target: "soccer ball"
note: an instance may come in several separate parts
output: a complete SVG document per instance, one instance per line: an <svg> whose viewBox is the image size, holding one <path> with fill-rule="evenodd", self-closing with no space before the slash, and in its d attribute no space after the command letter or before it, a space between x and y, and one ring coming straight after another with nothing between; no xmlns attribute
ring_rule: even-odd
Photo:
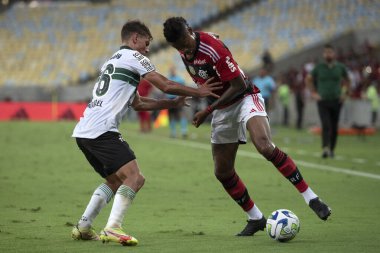
<svg viewBox="0 0 380 253"><path fill-rule="evenodd" d="M266 229L269 236L273 239L281 242L285 242L291 240L296 236L300 229L300 223L298 218L292 211L285 209L280 209L271 213L267 220Z"/></svg>

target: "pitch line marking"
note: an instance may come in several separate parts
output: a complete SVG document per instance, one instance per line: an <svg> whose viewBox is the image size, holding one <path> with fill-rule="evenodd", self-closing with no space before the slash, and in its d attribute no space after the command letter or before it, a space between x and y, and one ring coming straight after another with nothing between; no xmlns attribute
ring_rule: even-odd
<svg viewBox="0 0 380 253"><path fill-rule="evenodd" d="M318 170L327 171L344 174L380 180L380 174L376 174L367 172L362 172L344 168L337 167L326 165L317 164L300 160L293 160L298 164L304 167ZM211 151L211 145L187 140L186 141L180 140L175 140L164 138L155 138L168 143L173 143L177 145L199 149ZM257 159L265 159L260 155L255 153L242 150L238 150L237 155Z"/></svg>

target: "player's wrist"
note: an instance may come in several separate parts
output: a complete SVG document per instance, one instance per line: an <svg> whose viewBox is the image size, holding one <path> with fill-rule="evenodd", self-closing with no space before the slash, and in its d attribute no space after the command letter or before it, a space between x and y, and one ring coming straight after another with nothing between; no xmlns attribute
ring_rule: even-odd
<svg viewBox="0 0 380 253"><path fill-rule="evenodd" d="M211 106L210 104L209 106L207 106L205 110L208 114L212 114L212 113L214 110Z"/></svg>

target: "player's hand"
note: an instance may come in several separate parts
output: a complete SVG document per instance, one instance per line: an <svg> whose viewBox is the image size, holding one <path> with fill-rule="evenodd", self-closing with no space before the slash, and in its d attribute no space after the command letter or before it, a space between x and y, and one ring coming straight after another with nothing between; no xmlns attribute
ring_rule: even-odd
<svg viewBox="0 0 380 253"><path fill-rule="evenodd" d="M185 106L188 107L190 106L189 102L191 98L192 97L180 96L179 96L174 99L173 100L173 101L175 105L175 107L181 107Z"/></svg>
<svg viewBox="0 0 380 253"><path fill-rule="evenodd" d="M193 118L192 124L197 128L202 124L210 113L206 110L202 110L204 111L200 111L195 114Z"/></svg>
<svg viewBox="0 0 380 253"><path fill-rule="evenodd" d="M210 82L215 78L213 77L209 78L204 84L198 86L199 97L203 97L212 96L216 98L219 98L220 96L212 92L223 88L222 86L222 82Z"/></svg>

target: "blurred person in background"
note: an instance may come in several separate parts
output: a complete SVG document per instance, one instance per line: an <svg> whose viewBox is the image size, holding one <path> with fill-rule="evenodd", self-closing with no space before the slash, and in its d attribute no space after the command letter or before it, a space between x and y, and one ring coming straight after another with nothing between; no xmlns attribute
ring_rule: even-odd
<svg viewBox="0 0 380 253"><path fill-rule="evenodd" d="M172 138L176 138L177 136L177 125L179 122L180 126L180 129L182 138L187 138L188 132L188 120L185 114L185 112L183 108L170 108L168 111L169 118L170 136ZM182 77L177 74L176 68L173 65L170 69L170 72L168 76L169 79L178 83L182 85L185 85L185 81ZM170 99L174 99L178 96L170 94L167 94L166 97Z"/></svg>
<svg viewBox="0 0 380 253"><path fill-rule="evenodd" d="M290 96L290 92L289 85L285 82L283 77L282 76L279 80L279 86L277 94L283 110L282 125L287 127L288 125L289 127L289 108Z"/></svg>
<svg viewBox="0 0 380 253"><path fill-rule="evenodd" d="M271 100L276 89L276 84L274 80L268 73L267 69L263 67L259 70L259 75L253 78L253 82L256 87L258 87L264 100L265 106L266 111L269 112L272 106L273 101Z"/></svg>
<svg viewBox="0 0 380 253"><path fill-rule="evenodd" d="M149 48L152 36L148 27L138 20L131 20L124 24L121 31L122 46L102 66L100 75L93 89L93 96L73 132L72 136L76 138L77 145L93 168L105 181L94 192L82 216L72 230L72 238L79 240L101 240L105 242L114 242L129 246L138 245L137 239L125 233L122 226L125 215L136 195L144 184L145 179L141 172L134 153L130 146L123 138L118 129L122 119L130 107L137 111L148 110L168 109L174 107L180 107L186 104L184 96L195 96L204 97L209 96L220 97L212 91L219 89L220 82L211 83L212 79L208 80L205 85L197 88L187 87L172 81L155 71L155 67L145 55L149 52ZM136 90L141 78L145 79L165 93L175 94L182 96L171 100L167 99L159 100L140 96ZM114 196L113 205L106 225L99 236L92 227L92 223L99 213Z"/></svg>
<svg viewBox="0 0 380 253"><path fill-rule="evenodd" d="M370 83L370 84L366 91L365 96L370 102L371 104L371 124L373 128L374 126L375 128L377 119L378 111L380 106L379 89L378 84L374 81Z"/></svg>
<svg viewBox="0 0 380 253"><path fill-rule="evenodd" d="M258 88L250 82L236 62L227 46L213 34L199 31L194 31L183 17L171 17L164 22L163 33L168 43L178 51L189 74L200 87L211 77L223 83L223 89L216 91L221 97L216 99L208 96L208 107L196 113L193 118L193 125L198 128L208 117L212 115L211 130L212 153L214 164L214 174L229 195L245 212L248 218L246 226L237 236L251 236L266 227L266 219L249 194L245 185L237 173L235 166L235 159L239 145L247 142L247 129L250 135L251 140L257 151L273 164L282 175L290 181L304 199L307 204L316 214L320 219L325 220L330 216L331 210L314 192L303 178L298 168L291 158L271 141L271 132L267 114L265 110L263 99Z"/></svg>
<svg viewBox="0 0 380 253"><path fill-rule="evenodd" d="M152 124L151 113L150 111L138 111L137 113L139 120L140 126L140 130L142 133L146 133L151 132L152 128ZM139 84L137 89L140 96L145 97L149 97L150 93L152 89L152 85L147 81L144 79L142 79Z"/></svg>
<svg viewBox="0 0 380 253"><path fill-rule="evenodd" d="M311 91L311 97L317 101L318 112L322 127L322 158L334 157L334 151L336 146L338 135L338 125L341 107L344 100L348 92L348 74L346 68L346 66L336 60L336 56L334 48L329 44L325 44L323 51L323 55L324 61L316 65L312 72L307 77L306 82Z"/></svg>
<svg viewBox="0 0 380 253"><path fill-rule="evenodd" d="M268 49L265 49L261 57L262 61L262 65L267 71L271 73L273 71L274 67L273 57Z"/></svg>

